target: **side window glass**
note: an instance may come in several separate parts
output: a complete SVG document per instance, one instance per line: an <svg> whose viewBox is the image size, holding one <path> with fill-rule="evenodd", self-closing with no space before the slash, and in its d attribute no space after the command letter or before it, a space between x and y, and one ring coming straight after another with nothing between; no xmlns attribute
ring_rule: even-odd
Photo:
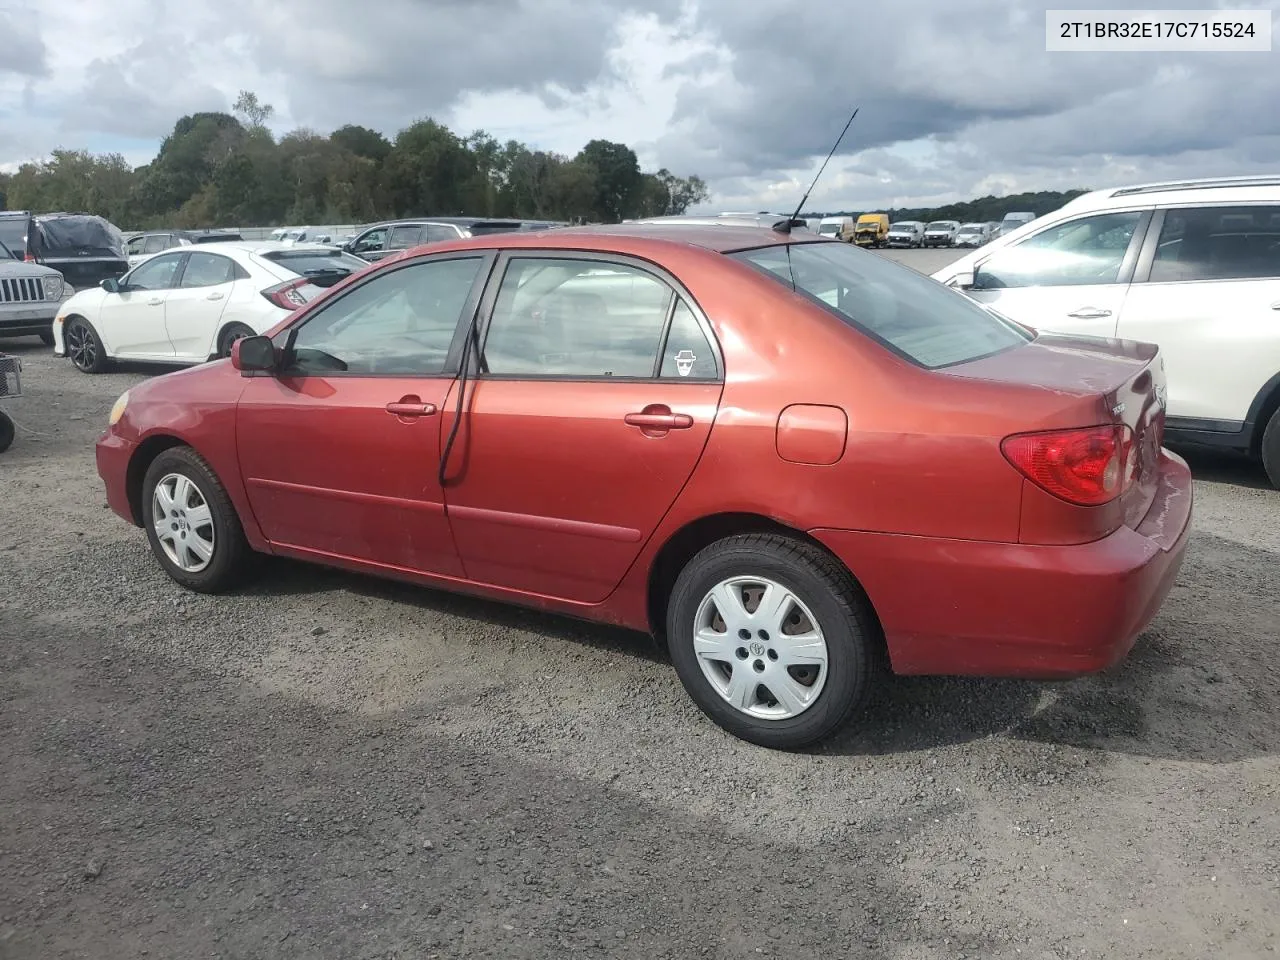
<svg viewBox="0 0 1280 960"><path fill-rule="evenodd" d="M377 228L362 235L353 248L354 253L378 251L382 250L386 241L388 230L384 228Z"/></svg>
<svg viewBox="0 0 1280 960"><path fill-rule="evenodd" d="M176 254L157 257L142 264L128 278L128 290L145 290L154 291L172 288L176 270L183 255Z"/></svg>
<svg viewBox="0 0 1280 960"><path fill-rule="evenodd" d="M672 292L666 284L644 271L623 265L575 259L513 258L506 269L485 341L486 370L490 375L652 378Z"/></svg>
<svg viewBox="0 0 1280 960"><path fill-rule="evenodd" d="M673 315L664 351L660 375L664 378L715 379L718 373L714 353L708 340L692 311L683 300L678 300Z"/></svg>
<svg viewBox="0 0 1280 960"><path fill-rule="evenodd" d="M146 238L142 253L148 254L157 253L169 248L172 244L169 235L153 235Z"/></svg>
<svg viewBox="0 0 1280 960"><path fill-rule="evenodd" d="M128 241L127 246L127 256L133 256L141 255L143 251L146 237L135 237Z"/></svg>
<svg viewBox="0 0 1280 960"><path fill-rule="evenodd" d="M459 233L451 227L437 224L431 224L423 226L423 242L438 242L458 239Z"/></svg>
<svg viewBox="0 0 1280 960"><path fill-rule="evenodd" d="M389 240L386 246L387 250L399 250L408 249L421 243L422 227L418 226L397 226L392 229Z"/></svg>
<svg viewBox="0 0 1280 960"><path fill-rule="evenodd" d="M1167 210L1148 282L1280 278L1280 207L1274 206L1235 207L1217 207Z"/></svg>
<svg viewBox="0 0 1280 960"><path fill-rule="evenodd" d="M480 256L418 263L377 276L319 311L299 328L294 344L293 372L300 375L343 373L359 375L435 375L443 371L463 308L484 262Z"/></svg>
<svg viewBox="0 0 1280 960"><path fill-rule="evenodd" d="M230 259L217 255L199 252L192 252L189 257L180 285L183 288L194 288L212 286L230 282L233 278L233 264Z"/></svg>
<svg viewBox="0 0 1280 960"><path fill-rule="evenodd" d="M1143 213L1135 211L1104 214L1074 220L1045 229L995 254L979 266L972 290L1022 287L1109 284L1117 281L1124 258Z"/></svg>

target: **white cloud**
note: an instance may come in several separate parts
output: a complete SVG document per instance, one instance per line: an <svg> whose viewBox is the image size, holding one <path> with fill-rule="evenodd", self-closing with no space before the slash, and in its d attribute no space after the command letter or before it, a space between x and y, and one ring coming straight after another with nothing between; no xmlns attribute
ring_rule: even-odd
<svg viewBox="0 0 1280 960"><path fill-rule="evenodd" d="M1276 54L1046 54L1042 8L1010 7L995 0L906 0L890 5L654 0L382 0L363 9L346 0L111 0L60 0L31 17L27 5L0 1L0 170L60 147L123 152L131 162L146 162L181 114L228 108L242 88L277 108L271 125L280 133L300 124L323 131L354 122L392 134L422 116L433 115L464 135L476 129L570 155L595 137L631 144L645 166L704 176L714 190L708 209L788 209L800 197L855 100L864 110L810 200L810 210L943 202L994 192L1101 185L1150 177L1249 172L1273 166L1280 134L1280 76Z"/></svg>

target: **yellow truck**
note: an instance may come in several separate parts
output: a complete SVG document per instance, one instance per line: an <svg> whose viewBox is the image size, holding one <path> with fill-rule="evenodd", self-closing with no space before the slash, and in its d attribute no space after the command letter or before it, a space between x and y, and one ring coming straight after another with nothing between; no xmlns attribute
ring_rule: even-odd
<svg viewBox="0 0 1280 960"><path fill-rule="evenodd" d="M882 213L861 214L856 223L854 234L854 242L860 246L880 247L885 243L890 227L889 215Z"/></svg>

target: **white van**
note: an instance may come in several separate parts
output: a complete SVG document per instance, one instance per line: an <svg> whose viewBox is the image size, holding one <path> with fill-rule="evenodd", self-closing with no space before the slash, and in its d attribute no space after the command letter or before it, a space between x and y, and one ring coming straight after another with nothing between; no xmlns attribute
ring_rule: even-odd
<svg viewBox="0 0 1280 960"><path fill-rule="evenodd" d="M855 229L855 220L849 216L823 217L819 223L818 233L822 236L832 237L848 242L852 242Z"/></svg>

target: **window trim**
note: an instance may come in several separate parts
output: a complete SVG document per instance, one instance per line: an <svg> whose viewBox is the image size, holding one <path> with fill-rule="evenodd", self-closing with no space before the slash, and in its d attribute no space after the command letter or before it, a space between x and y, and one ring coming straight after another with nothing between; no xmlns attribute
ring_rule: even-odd
<svg viewBox="0 0 1280 960"><path fill-rule="evenodd" d="M159 259L172 256L179 258L169 287L165 288L152 289L140 288L135 291L131 289L123 292L162 292L177 289L184 273L188 254L184 251L171 253L167 250L153 255L127 272L121 278L127 285L130 277L139 271L153 264Z"/></svg>
<svg viewBox="0 0 1280 960"><path fill-rule="evenodd" d="M540 382L706 384L724 383L725 369L722 349L706 314L684 284L659 264L639 257L611 252L568 249L521 247L501 250L487 284L476 321L477 325L476 347L472 355L477 378L494 382ZM575 260L632 268L649 275L667 287L669 295L655 355L655 363L650 375L637 377L571 374L492 374L482 367L494 308L510 263L512 259ZM677 302L682 299L686 303L711 348L716 371L714 377L661 377L663 356Z"/></svg>
<svg viewBox="0 0 1280 960"><path fill-rule="evenodd" d="M479 260L480 264L458 316L443 367L440 372L415 374L393 373L371 373L340 371L303 372L282 369L266 373L282 379L299 380L317 377L328 379L411 379L432 380L457 378L464 339L491 276L497 251L487 250L461 250L422 256L396 263L393 267L371 271L340 291L317 302L314 308L303 308L303 314L284 327L272 338L273 346L281 351L295 330L299 331L308 323L320 316L369 283L410 268L451 260Z"/></svg>
<svg viewBox="0 0 1280 960"><path fill-rule="evenodd" d="M1235 209L1245 207L1272 207L1280 214L1280 201L1223 202L1216 201L1208 203L1171 203L1162 205L1154 209L1147 236L1136 265L1136 270L1132 282L1162 286L1169 285L1238 283L1249 282L1273 282L1280 279L1280 275L1269 277L1208 278L1181 280L1150 280L1166 215L1171 212L1190 210Z"/></svg>
<svg viewBox="0 0 1280 960"><path fill-rule="evenodd" d="M974 261L972 270L974 274L991 259L1007 251L1017 248L1031 239L1051 230L1084 220L1109 215L1139 213L1140 217L1121 262L1116 280L1109 283L1091 284L1045 284L990 289L997 290L1059 289L1076 286L1121 286L1134 282L1135 270L1155 213L1155 207L1127 207L1122 209L1093 210L1047 224L1041 229L1019 239L1016 243L1006 244ZM984 288L973 287L974 292L987 292Z"/></svg>
<svg viewBox="0 0 1280 960"><path fill-rule="evenodd" d="M181 268L181 275L178 279L177 285L172 289L185 289L196 290L207 289L235 282L239 278L237 271L238 265L233 258L223 254L200 250L186 251L186 259ZM208 256L230 263L232 268L229 272L228 278L213 284L207 284L189 287L184 286L185 276L191 257L196 255Z"/></svg>

